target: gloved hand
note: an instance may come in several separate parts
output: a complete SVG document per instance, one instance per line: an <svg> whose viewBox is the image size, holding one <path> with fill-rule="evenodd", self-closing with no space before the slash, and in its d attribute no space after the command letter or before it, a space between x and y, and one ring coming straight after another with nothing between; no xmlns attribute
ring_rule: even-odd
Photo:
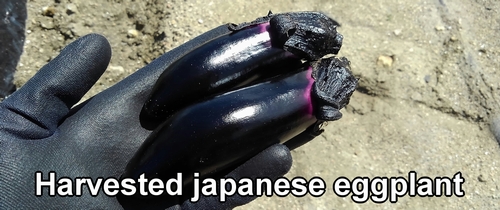
<svg viewBox="0 0 500 210"><path fill-rule="evenodd" d="M81 38L67 46L58 57L45 66L21 88L0 104L0 209L118 209L123 208L115 197L108 197L101 191L97 197L91 197L87 186L83 184L83 196L53 197L48 196L48 187L43 187L43 196L39 197L35 196L35 172L42 172L44 181L48 180L50 171L56 172L56 180L62 177L73 179L77 177L89 177L95 181L98 177L119 177L130 159L150 132L142 128L139 121L139 113L155 81L163 70L176 59L203 43L229 31L226 26L220 26L167 53L140 70L108 89L77 106L73 107L97 80L106 68L111 56L111 49L106 39L101 36L93 34ZM286 146L275 145L262 152L227 175L237 179L243 177L262 177L277 178L289 171L292 162L290 153ZM195 203L185 202L172 208L231 208L253 201L253 197L241 197L236 195L228 198L225 203L219 203L217 197L206 197ZM133 206L147 208L148 204Z"/></svg>

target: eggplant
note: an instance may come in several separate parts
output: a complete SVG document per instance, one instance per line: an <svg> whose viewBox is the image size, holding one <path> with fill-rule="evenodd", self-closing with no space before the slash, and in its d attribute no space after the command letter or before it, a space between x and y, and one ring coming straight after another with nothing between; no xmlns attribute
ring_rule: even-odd
<svg viewBox="0 0 500 210"><path fill-rule="evenodd" d="M309 12L311 13L299 13L269 14L250 23L245 23L238 25L229 25L231 33L220 36L197 48L188 53L173 63L162 73L154 86L149 98L145 103L140 114L140 120L143 127L152 130L167 118L183 108L208 97L250 84L252 81L265 79L285 73L290 69L294 69L302 64L302 59L317 59L327 54L338 53L342 40L342 36L336 32L337 22L320 13Z"/></svg>
<svg viewBox="0 0 500 210"><path fill-rule="evenodd" d="M183 189L191 189L194 172L200 172L200 178L213 177L222 177L227 171L239 165L273 144L284 143L297 136L301 142L305 139L309 140L320 133L317 128L325 121L331 121L340 119L342 115L339 110L348 104L350 97L355 89L358 81L349 70L349 61L344 58L333 57L312 63L308 63L291 73L273 78L267 81L225 93L187 107L177 112L163 123L146 139L137 152L129 162L122 177L137 179L144 172L147 179L160 178L165 180L175 177L178 172L183 172ZM161 199L178 199L166 197Z"/></svg>

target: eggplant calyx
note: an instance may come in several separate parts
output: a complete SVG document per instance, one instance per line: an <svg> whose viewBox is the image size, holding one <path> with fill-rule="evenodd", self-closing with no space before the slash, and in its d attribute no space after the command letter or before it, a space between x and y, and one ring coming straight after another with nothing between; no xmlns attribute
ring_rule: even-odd
<svg viewBox="0 0 500 210"><path fill-rule="evenodd" d="M335 29L341 24L322 13L316 12L295 12L274 14L270 10L267 16L257 18L256 20L239 24L230 23L227 28L231 31L238 31L256 25L266 23L270 23L270 30L273 47L281 48L298 56L310 60L318 60L329 54L338 54L342 44L343 36Z"/></svg>
<svg viewBox="0 0 500 210"><path fill-rule="evenodd" d="M271 32L274 39L272 44L276 43L277 47L281 47L285 50L290 52L298 56L303 57L309 60L317 60L329 54L337 54L341 48L343 36L337 32L336 28L341 25L338 22L319 12L292 12L272 15L270 21Z"/></svg>
<svg viewBox="0 0 500 210"><path fill-rule="evenodd" d="M312 92L314 100L314 107L316 118L320 120L333 121L340 119L342 115L339 110L343 108L348 104L350 99L358 84L358 79L355 78L350 70L350 63L348 59L343 57L342 58L330 57L312 63L313 71L312 76L315 81L313 85Z"/></svg>

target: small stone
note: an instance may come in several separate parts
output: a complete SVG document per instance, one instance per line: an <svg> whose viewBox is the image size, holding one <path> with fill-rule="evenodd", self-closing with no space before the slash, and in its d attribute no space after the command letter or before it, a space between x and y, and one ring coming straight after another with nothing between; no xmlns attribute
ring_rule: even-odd
<svg viewBox="0 0 500 210"><path fill-rule="evenodd" d="M445 27L440 25L439 25L435 27L435 30L440 31L446 30L445 29Z"/></svg>
<svg viewBox="0 0 500 210"><path fill-rule="evenodd" d="M481 174L481 175L478 176L478 181L483 182L487 182L487 181L486 177Z"/></svg>
<svg viewBox="0 0 500 210"><path fill-rule="evenodd" d="M138 30L132 29L130 30L128 30L127 35L128 38L136 38L138 37L140 32Z"/></svg>
<svg viewBox="0 0 500 210"><path fill-rule="evenodd" d="M42 7L42 15L44 16L53 17L55 15L56 11L55 7L51 6L45 6L47 7Z"/></svg>
<svg viewBox="0 0 500 210"><path fill-rule="evenodd" d="M378 57L377 65L385 67L391 67L393 63L393 56L390 56L382 55Z"/></svg>
<svg viewBox="0 0 500 210"><path fill-rule="evenodd" d="M427 83L429 83L431 79L430 75L425 75L424 77L424 81Z"/></svg>
<svg viewBox="0 0 500 210"><path fill-rule="evenodd" d="M120 66L111 66L113 65L109 66L109 70L122 73L126 71L125 70L124 67Z"/></svg>
<svg viewBox="0 0 500 210"><path fill-rule="evenodd" d="M198 23L201 24L203 23L203 20L202 19L198 19Z"/></svg>
<svg viewBox="0 0 500 210"><path fill-rule="evenodd" d="M401 29L397 29L393 31L394 35L398 36L401 35L402 31Z"/></svg>
<svg viewBox="0 0 500 210"><path fill-rule="evenodd" d="M423 98L422 94L418 92L415 92L411 94L410 98L415 101L421 102L424 101Z"/></svg>
<svg viewBox="0 0 500 210"><path fill-rule="evenodd" d="M458 39L456 36L452 36L451 38L450 36L450 41L454 42L459 40Z"/></svg>
<svg viewBox="0 0 500 210"><path fill-rule="evenodd" d="M41 17L39 21L39 24L41 28L51 30L49 29L54 29L54 24L52 20L52 18L45 17Z"/></svg>
<svg viewBox="0 0 500 210"><path fill-rule="evenodd" d="M481 44L479 51L482 53L486 53L487 52L486 47L486 45L485 44Z"/></svg>
<svg viewBox="0 0 500 210"><path fill-rule="evenodd" d="M66 8L66 13L69 15L71 15L78 12L77 7L75 4L71 3L67 5Z"/></svg>
<svg viewBox="0 0 500 210"><path fill-rule="evenodd" d="M86 27L81 24L76 24L76 23L74 24L70 24L70 33L77 37L84 36L86 34L90 33L91 31Z"/></svg>

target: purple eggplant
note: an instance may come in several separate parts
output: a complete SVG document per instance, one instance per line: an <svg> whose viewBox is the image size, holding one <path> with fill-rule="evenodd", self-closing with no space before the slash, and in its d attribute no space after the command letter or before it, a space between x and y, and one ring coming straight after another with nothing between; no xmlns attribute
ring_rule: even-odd
<svg viewBox="0 0 500 210"><path fill-rule="evenodd" d="M339 59L333 57L314 62L310 65L308 63L291 73L273 78L268 81L222 94L202 102L187 107L177 112L157 128L146 140L128 164L123 177L137 178L144 173L147 178L174 178L178 172L182 172L184 185L191 186L194 172L200 172L200 178L223 176L230 169L242 163L273 144L284 143L295 137L301 141L312 138L320 133L317 129L322 122L341 119L342 114L338 111L349 103L349 99L357 85L357 80L351 73L349 69L349 61L344 58Z"/></svg>
<svg viewBox="0 0 500 210"><path fill-rule="evenodd" d="M154 86L151 95L144 105L140 115L142 126L148 129L154 129L162 122L177 111L187 106L211 96L225 92L235 88L243 86L255 80L268 78L285 73L290 69L294 69L302 64L302 59L317 59L327 54L338 53L342 40L342 36L336 32L337 22L320 13L310 12L308 13L296 13L270 14L253 22L228 26L233 32L221 36L191 51L172 64L163 72Z"/></svg>

